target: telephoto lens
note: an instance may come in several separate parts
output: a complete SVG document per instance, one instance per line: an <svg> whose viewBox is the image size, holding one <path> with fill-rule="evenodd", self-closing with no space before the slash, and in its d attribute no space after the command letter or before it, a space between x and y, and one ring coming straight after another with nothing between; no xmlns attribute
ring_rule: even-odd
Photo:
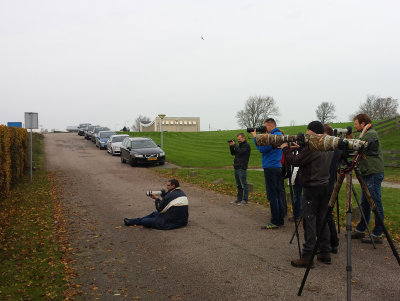
<svg viewBox="0 0 400 301"><path fill-rule="evenodd" d="M166 193L164 189L163 189L159 191L148 191L146 192L146 196L151 197L152 195L161 196L165 195L165 193Z"/></svg>

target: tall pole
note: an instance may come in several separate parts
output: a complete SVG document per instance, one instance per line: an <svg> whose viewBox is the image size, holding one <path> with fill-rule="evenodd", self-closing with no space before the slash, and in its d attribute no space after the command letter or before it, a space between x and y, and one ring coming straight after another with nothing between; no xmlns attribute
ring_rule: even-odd
<svg viewBox="0 0 400 301"><path fill-rule="evenodd" d="M158 115L160 119L160 123L161 137L161 149L163 149L163 124L162 126L163 122L163 118L164 119L166 115L164 114L160 114Z"/></svg>
<svg viewBox="0 0 400 301"><path fill-rule="evenodd" d="M33 154L32 156L33 151L31 150L33 150L32 143L32 127L30 130L30 182L32 182L32 170Z"/></svg>

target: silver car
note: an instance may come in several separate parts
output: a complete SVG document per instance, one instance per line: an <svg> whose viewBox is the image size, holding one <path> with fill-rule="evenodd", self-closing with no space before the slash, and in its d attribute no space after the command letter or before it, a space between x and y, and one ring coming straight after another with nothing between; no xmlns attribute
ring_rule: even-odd
<svg viewBox="0 0 400 301"><path fill-rule="evenodd" d="M123 140L127 137L129 137L130 136L125 134L121 134L119 135L112 135L109 139L107 143L107 152L111 154L111 155L115 155L120 154L120 148Z"/></svg>

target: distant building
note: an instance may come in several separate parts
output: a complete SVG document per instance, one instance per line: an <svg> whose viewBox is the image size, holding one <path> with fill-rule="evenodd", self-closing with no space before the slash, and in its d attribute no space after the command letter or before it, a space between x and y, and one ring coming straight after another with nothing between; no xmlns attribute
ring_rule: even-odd
<svg viewBox="0 0 400 301"><path fill-rule="evenodd" d="M161 122L162 120L162 130L170 132L200 132L200 117L166 117L161 120L157 115L154 121L146 124L140 123L140 132L161 132Z"/></svg>

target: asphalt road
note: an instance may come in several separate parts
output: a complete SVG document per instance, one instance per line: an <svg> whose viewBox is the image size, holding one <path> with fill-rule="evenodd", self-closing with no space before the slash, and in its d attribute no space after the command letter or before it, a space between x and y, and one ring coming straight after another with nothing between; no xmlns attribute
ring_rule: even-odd
<svg viewBox="0 0 400 301"><path fill-rule="evenodd" d="M290 260L298 257L297 243L288 244L295 226L286 221L286 225L278 230L261 230L260 226L269 220L269 209L255 204L240 207L230 204L232 197L208 191L187 183L180 183L189 198L190 220L186 228L170 231L151 230L140 227L124 227L123 217L139 217L154 211L154 202L144 194L148 190L157 190L164 187L167 179L156 174L152 168L136 167L121 163L119 157L114 157L96 148L93 143L75 134L49 134L45 136L47 167L57 175L59 185L63 192L61 199L68 222L68 238L74 251L73 258L78 274L74 281L74 286L79 293L77 300L311 300L346 300L347 281L346 264L346 243L343 230L340 235L339 254L332 254L332 265L316 262L316 267L311 270L301 298L296 295L305 271L291 266ZM400 268L386 241L375 250L370 246L354 240L352 246L352 300L400 300Z"/></svg>

